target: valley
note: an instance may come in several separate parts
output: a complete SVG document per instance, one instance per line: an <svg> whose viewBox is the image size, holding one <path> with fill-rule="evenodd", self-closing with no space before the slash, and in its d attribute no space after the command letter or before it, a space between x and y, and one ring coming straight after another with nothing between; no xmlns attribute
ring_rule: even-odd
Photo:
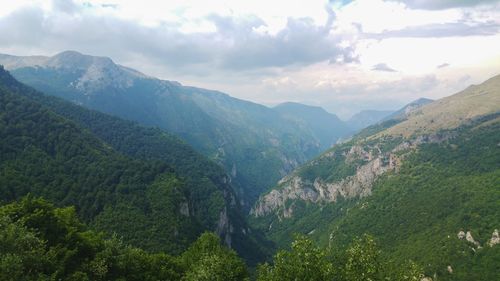
<svg viewBox="0 0 500 281"><path fill-rule="evenodd" d="M328 128L315 128L313 132L309 122L286 114L286 104L275 109L233 98L223 93L199 88L183 86L177 82L160 80L116 64L109 58L88 56L72 51L66 51L51 57L18 57L3 55L0 60L16 79L42 92L62 98L79 105L140 123L141 125L158 127L176 135L183 139L204 155L225 167L246 209L250 208L261 192L269 188L278 180L309 159L332 145L339 139L349 136L353 131L342 121L333 115L325 117L333 119ZM325 111L318 114L328 115ZM313 112L306 116L315 116ZM308 120L313 123L318 120ZM326 130L326 135L320 135Z"/></svg>
<svg viewBox="0 0 500 281"><path fill-rule="evenodd" d="M68 75L66 55L75 56L84 61L93 61L90 65L71 65L75 68L91 69L99 67L102 59L73 53L63 53L57 60L60 66L25 66L26 58L18 58L12 75L3 69L1 74L2 104L2 200L4 204L29 196L41 196L62 206L75 206L77 216L95 230L118 234L124 242L147 251L180 254L205 230L216 232L225 246L232 248L251 266L267 260L275 249L286 249L301 234L329 250L344 251L356 237L369 234L382 251L381 258L391 261L387 267L401 266L410 260L421 266L419 273L445 280L465 280L487 276L484 271L495 275L494 260L499 259L496 235L499 213L499 133L500 75L438 101L423 99L413 102L353 135L356 129L320 108L291 103L269 108L235 99L221 93L190 88L151 78L107 61L123 76L128 71L134 75L129 85L103 85L103 78L86 81L91 90L81 90L76 84L88 74L79 74L55 89L51 77ZM165 92L179 102L208 117L203 121L216 126L247 126L245 136L226 136L214 155L210 149L193 145L219 130L198 132L195 140L161 123L149 123L143 118L124 114L121 107L133 95L134 83L157 85L157 91L145 92L142 103L148 105L147 99ZM103 89L122 92L121 96L114 96L116 107L102 107ZM263 164L246 175L260 178L249 183L238 178L238 167L252 167ZM178 128L198 123L190 115L176 115ZM241 144L251 138L261 137L265 129L276 139L266 144L263 140ZM226 155L226 147L233 147L243 154ZM158 101L148 103L164 113L167 108L158 108ZM44 128L52 128L50 137L43 135ZM50 91L54 96L42 94L41 90ZM24 80L29 86L20 83L14 77ZM260 174L259 169L265 167L266 173ZM110 72L106 67L98 73ZM274 181L278 186L269 189Z"/></svg>
<svg viewBox="0 0 500 281"><path fill-rule="evenodd" d="M447 0L289 0L137 1L110 0L0 0L0 281L500 281L500 0L453 1Z"/></svg>

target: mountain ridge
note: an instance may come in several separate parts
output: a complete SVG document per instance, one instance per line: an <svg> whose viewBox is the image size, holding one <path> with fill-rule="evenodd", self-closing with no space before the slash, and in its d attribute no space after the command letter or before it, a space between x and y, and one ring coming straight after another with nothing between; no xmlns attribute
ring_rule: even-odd
<svg viewBox="0 0 500 281"><path fill-rule="evenodd" d="M287 174L300 164L318 154L323 146L311 133L272 109L252 102L239 100L221 92L180 85L180 83L132 74L105 58L95 59L103 63L89 64L93 57L74 52L64 52L55 56L54 62L35 67L21 64L14 65L10 70L16 79L45 93L63 98L83 106L148 126L155 126L181 137L200 152L224 166L229 173L245 208L249 208L261 192L273 185L275 181ZM54 68L49 65L64 65L63 59L69 59L68 64L82 64L88 68Z"/></svg>
<svg viewBox="0 0 500 281"><path fill-rule="evenodd" d="M357 113L350 118L346 121L350 126L356 130L360 130L369 126L377 123L385 118L390 115L394 113L393 111L385 110L364 110Z"/></svg>

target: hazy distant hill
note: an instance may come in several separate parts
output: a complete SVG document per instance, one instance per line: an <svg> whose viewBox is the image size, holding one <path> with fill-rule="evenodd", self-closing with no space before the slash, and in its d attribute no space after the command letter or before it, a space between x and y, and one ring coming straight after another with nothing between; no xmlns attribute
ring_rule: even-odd
<svg viewBox="0 0 500 281"><path fill-rule="evenodd" d="M377 123L393 113L395 112L391 111L368 110L367 110L364 110L352 116L350 119L346 121L347 123L350 127L351 128L355 130L359 130L365 128L369 126Z"/></svg>
<svg viewBox="0 0 500 281"><path fill-rule="evenodd" d="M326 111L322 107L304 105L299 103L287 102L274 107L275 110L279 112L284 116L297 123L301 126L303 130L308 131L317 139L320 141L321 147L323 150L328 148L337 142L341 138L345 137L352 133L352 129L335 115Z"/></svg>
<svg viewBox="0 0 500 281"><path fill-rule="evenodd" d="M399 119L397 120L406 119L410 113L429 103L433 102L433 100L425 98L420 98L406 105L402 108L401 109L396 111L382 119L382 121L386 121L392 119Z"/></svg>
<svg viewBox="0 0 500 281"><path fill-rule="evenodd" d="M253 224L261 228L272 239L282 247L288 243L295 232L307 234L324 244L342 246L350 242L353 237L366 233L374 235L381 246L386 259L393 259L401 263L410 258L425 267L428 277L437 274L439 280L495 280L498 276L498 265L495 261L500 260L500 245L496 245L497 231L500 227L500 148L500 76L496 76L477 86L472 86L457 94L429 103L409 112L405 118L391 119L363 130L349 141L336 146L299 168L279 182L277 186L262 196L252 210Z"/></svg>

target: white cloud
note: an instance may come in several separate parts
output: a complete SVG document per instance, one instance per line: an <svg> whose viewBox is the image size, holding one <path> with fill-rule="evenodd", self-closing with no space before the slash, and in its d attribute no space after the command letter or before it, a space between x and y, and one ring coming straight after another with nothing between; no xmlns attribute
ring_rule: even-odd
<svg viewBox="0 0 500 281"><path fill-rule="evenodd" d="M421 96L436 98L453 92L469 83L476 83L500 72L500 4L496 1L488 1L478 6L450 1L439 7L428 1L393 1L371 0L345 1L312 0L307 2L296 0L211 1L181 0L158 1L106 0L45 1L41 0L0 0L0 52L22 55L39 54L50 55L66 49L73 49L94 55L110 56L117 62L165 79L177 80L183 83L222 90L234 96L268 104L273 104L289 100L324 106L347 116L358 110L376 106L382 109L393 109Z"/></svg>

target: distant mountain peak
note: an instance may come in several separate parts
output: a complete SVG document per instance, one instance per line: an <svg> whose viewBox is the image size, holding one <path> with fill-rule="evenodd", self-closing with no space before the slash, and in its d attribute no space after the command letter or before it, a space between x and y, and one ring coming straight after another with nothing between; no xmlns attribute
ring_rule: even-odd
<svg viewBox="0 0 500 281"><path fill-rule="evenodd" d="M369 126L377 123L393 113L393 111L373 110L364 110L357 113L350 118L347 122L353 129L358 130L365 128Z"/></svg>
<svg viewBox="0 0 500 281"><path fill-rule="evenodd" d="M16 69L24 67L29 67L40 66L44 64L51 57L43 56L17 56L5 54L0 54L0 64L2 64L5 68L9 70Z"/></svg>
<svg viewBox="0 0 500 281"><path fill-rule="evenodd" d="M75 89L85 95L90 95L99 90L111 87L121 89L128 88L132 86L137 78L151 78L140 72L114 63L112 59L108 57L86 55L74 50L66 50L51 57L43 56L20 56L4 55L0 54L0 64L4 65L6 69L12 70L28 68L34 68L47 72L60 73L55 76L62 77L65 81L67 87Z"/></svg>
<svg viewBox="0 0 500 281"><path fill-rule="evenodd" d="M110 58L106 57L99 57L95 56L85 55L76 51L68 50L70 51L64 51L53 56L47 61L45 65L49 67L62 68L67 68L86 69L91 67L98 68L116 68L118 67Z"/></svg>
<svg viewBox="0 0 500 281"><path fill-rule="evenodd" d="M321 107L302 104L294 102L285 102L274 107L273 109L278 112L286 118L304 127L309 129L314 136L319 139L323 149L326 149L338 141L338 140L351 134L352 132L346 123L341 120L334 114L328 112Z"/></svg>
<svg viewBox="0 0 500 281"><path fill-rule="evenodd" d="M477 117L499 112L500 108L500 74L478 85L469 86L464 90L460 92L421 106L418 110L414 110L408 113L404 121L379 133L379 136L383 135L387 135L408 137L414 135L420 135L429 134L440 130L453 129L469 122Z"/></svg>
<svg viewBox="0 0 500 281"><path fill-rule="evenodd" d="M275 106L274 109L283 111L286 110L298 110L311 112L315 112L321 114L326 114L336 117L334 118L338 118L336 115L327 111L322 107L320 106L308 105L296 102L285 102Z"/></svg>
<svg viewBox="0 0 500 281"><path fill-rule="evenodd" d="M400 119L398 120L406 119L411 113L425 105L430 103L434 101L434 100L426 98L420 98L418 99L413 101L409 103L400 109L389 115L382 120L382 121L386 121L392 119Z"/></svg>
<svg viewBox="0 0 500 281"><path fill-rule="evenodd" d="M279 104L275 106L276 108L279 107L301 107L306 108L315 109L323 111L327 111L322 108L323 107L318 106L308 105L302 103L296 102L287 101Z"/></svg>

